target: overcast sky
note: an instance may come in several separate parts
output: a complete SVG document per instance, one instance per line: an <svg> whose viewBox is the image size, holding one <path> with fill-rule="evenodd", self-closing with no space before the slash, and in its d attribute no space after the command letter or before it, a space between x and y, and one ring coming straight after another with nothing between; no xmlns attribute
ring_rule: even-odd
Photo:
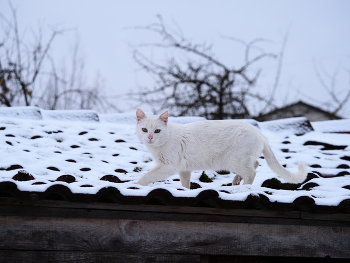
<svg viewBox="0 0 350 263"><path fill-rule="evenodd" d="M181 0L124 0L48 0L11 0L17 10L19 26L29 34L30 30L42 25L48 35L52 27L77 29L61 36L55 43L52 54L60 60L67 56L78 34L81 45L81 51L87 63L88 75L94 75L98 71L103 76L109 94L114 95L123 93L140 85L152 85L150 79L136 72L137 66L132 58L130 46L151 41L153 36L144 32L125 28L136 26L144 26L156 22L156 15L160 14L168 25L181 28L183 34L194 42L213 44L213 50L217 57L226 63L234 65L234 60L230 55L239 50L240 46L221 37L229 36L241 39L247 42L259 37L271 40L269 48L275 52L279 51L283 36L290 28L280 83L276 99L281 104L286 102L290 103L300 100L314 104L318 101L322 102L322 107L327 108L326 102L332 102L315 75L314 63L325 70L322 74L326 79L326 72L332 75L339 66L339 73L336 84L339 92L350 88L350 0L295 0L291 1L275 0L247 0L243 1L233 0L202 1L196 0L187 1ZM7 1L1 0L1 14L10 16ZM265 91L270 89L274 79L270 78L260 84ZM115 102L124 110L129 110L127 101L116 98ZM341 113L345 117L350 118L350 102ZM267 65L267 72L275 70Z"/></svg>

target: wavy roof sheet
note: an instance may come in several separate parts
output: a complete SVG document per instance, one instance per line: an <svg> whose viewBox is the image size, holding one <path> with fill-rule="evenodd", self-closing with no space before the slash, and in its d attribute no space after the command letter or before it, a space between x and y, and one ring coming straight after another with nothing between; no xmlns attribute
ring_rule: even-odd
<svg viewBox="0 0 350 263"><path fill-rule="evenodd" d="M173 176L164 181L144 186L133 183L141 176L155 165L149 152L136 138L134 113L110 114L99 114L93 111L48 111L33 107L17 107L15 108L0 108L0 196L13 196L18 198L38 200L43 199L62 199L78 202L114 202L126 204L156 204L234 208L257 207L278 210L292 210L304 207L321 212L350 212L350 138L348 134L330 133L330 131L347 132L349 120L340 120L323 123L310 123L306 118L294 118L275 121L261 122L246 120L252 124L258 126L268 138L278 160L290 171L296 171L298 161L306 162L309 172L307 181L299 185L289 184L279 178L269 169L262 156L259 162L256 179L252 185L231 186L234 174L221 171L204 171L211 180L203 180L202 171L193 171L191 179L191 190L181 186L178 175ZM199 117L170 118L171 122L184 123L204 120Z"/></svg>

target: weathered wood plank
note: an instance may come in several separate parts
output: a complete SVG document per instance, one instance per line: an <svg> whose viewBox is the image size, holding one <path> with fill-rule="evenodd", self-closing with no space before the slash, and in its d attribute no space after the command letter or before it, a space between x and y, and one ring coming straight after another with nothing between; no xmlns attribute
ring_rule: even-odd
<svg viewBox="0 0 350 263"><path fill-rule="evenodd" d="M119 206L114 209L99 209L55 207L22 205L0 205L0 216L21 216L44 217L80 218L113 219L149 220L152 221L174 221L205 222L237 223L260 224L303 225L336 226L349 226L348 215L337 215L336 221L326 220L317 220L317 216L312 217L308 220L298 218L284 217L278 217L274 214L275 217L268 217L269 212L261 211L265 214L253 211L237 211L231 214L229 212L217 213L212 213L199 209L189 207L190 211L184 210L180 211L164 209L153 207L149 208L145 207L140 207L141 212L137 210L138 206L130 207ZM339 220L344 218L346 220Z"/></svg>
<svg viewBox="0 0 350 263"><path fill-rule="evenodd" d="M16 199L6 198L0 199L0 216L4 216L8 215L17 216L50 217L77 218L121 219L147 220L156 221L181 221L204 222L222 222L241 223L264 224L283 224L306 225L341 226L347 226L350 222L350 214L325 215L319 214L310 214L298 211L286 212L266 211L242 209L222 209L189 207L173 207L145 205L124 205L99 203L89 204L81 204L58 201L21 201Z"/></svg>
<svg viewBox="0 0 350 263"><path fill-rule="evenodd" d="M46 200L40 201L20 200L12 198L0 198L0 206L10 206L14 207L18 206L22 207L29 206L32 208L38 207L55 208L60 208L90 210L124 211L153 212L191 214L225 215L246 216L278 218L300 218L300 212L296 211L287 212L279 211L268 211L244 209L220 209L216 208L194 207L169 206L149 205L125 205L105 203L75 203L63 201L58 201Z"/></svg>
<svg viewBox="0 0 350 263"><path fill-rule="evenodd" d="M301 212L301 217L302 219L315 220L334 221L340 221L349 222L350 224L350 214L313 214L309 213Z"/></svg>
<svg viewBox="0 0 350 263"><path fill-rule="evenodd" d="M326 257L327 258L308 258L286 257L273 257L241 256L201 256L200 261L202 263L282 263L280 262L287 263L296 263L294 262L303 263L308 263L312 262L323 263L349 263L349 259L338 259Z"/></svg>
<svg viewBox="0 0 350 263"><path fill-rule="evenodd" d="M130 263L130 262L147 263L151 262L154 263L193 263L200 262L200 256L192 255L159 254L124 254L112 252L90 252L68 251L51 252L45 251L17 251L13 250L3 251L0 250L0 263L24 263L22 262L31 263L48 263L46 262L55 263L86 263L107 262Z"/></svg>
<svg viewBox="0 0 350 263"><path fill-rule="evenodd" d="M76 251L99 252L97 251L139 254L137 253L204 255L243 255L315 257L350 258L350 227L307 226L299 225L283 225L232 223L194 222L156 221L114 219L55 218L0 216L0 250Z"/></svg>

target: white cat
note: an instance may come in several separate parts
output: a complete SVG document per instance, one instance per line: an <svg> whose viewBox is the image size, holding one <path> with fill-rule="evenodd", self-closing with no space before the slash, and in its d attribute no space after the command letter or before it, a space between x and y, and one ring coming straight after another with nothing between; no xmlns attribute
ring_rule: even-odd
<svg viewBox="0 0 350 263"><path fill-rule="evenodd" d="M141 110L137 108L136 115L137 120L136 131L138 139L145 145L152 155L156 163L156 167L145 174L136 182L141 185L147 185L154 182L163 180L174 174L179 173L181 182L184 187L190 188L190 181L191 171L196 170L226 170L231 171L237 174L233 180L233 185L238 185L243 178L245 184L252 184L256 174L255 170L259 164L257 160L260 156L262 152L268 165L274 172L287 181L293 183L301 183L306 179L307 173L304 163L299 163L297 173L291 173L279 164L270 147L265 137L259 129L243 121L233 120L219 120L203 121L186 124L173 124L168 122L169 115L167 111L159 116L153 115L147 115Z"/></svg>

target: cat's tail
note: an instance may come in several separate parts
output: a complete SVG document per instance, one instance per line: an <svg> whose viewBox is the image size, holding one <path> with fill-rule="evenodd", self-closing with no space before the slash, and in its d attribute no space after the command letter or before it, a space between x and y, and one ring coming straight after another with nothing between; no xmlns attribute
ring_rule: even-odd
<svg viewBox="0 0 350 263"><path fill-rule="evenodd" d="M292 173L285 169L277 160L267 141L265 141L263 152L263 154L266 160L268 165L271 169L273 171L282 178L291 183L301 183L305 180L307 176L307 172L305 164L301 161L298 165L298 172L296 173Z"/></svg>

